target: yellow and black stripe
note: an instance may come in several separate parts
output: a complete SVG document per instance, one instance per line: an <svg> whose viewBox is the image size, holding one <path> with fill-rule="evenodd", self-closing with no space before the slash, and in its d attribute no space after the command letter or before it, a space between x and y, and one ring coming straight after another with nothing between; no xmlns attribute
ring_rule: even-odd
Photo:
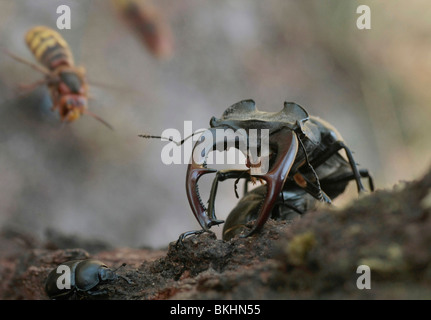
<svg viewBox="0 0 431 320"><path fill-rule="evenodd" d="M29 30L26 35L25 40L29 48L39 62L49 69L54 71L58 66L63 65L74 66L74 61L73 56L67 43L59 33L45 26L36 26Z"/></svg>

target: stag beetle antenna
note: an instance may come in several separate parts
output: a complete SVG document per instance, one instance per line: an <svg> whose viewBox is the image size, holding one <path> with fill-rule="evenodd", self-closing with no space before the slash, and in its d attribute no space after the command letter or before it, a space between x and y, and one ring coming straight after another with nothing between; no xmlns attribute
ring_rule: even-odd
<svg viewBox="0 0 431 320"><path fill-rule="evenodd" d="M137 135L140 137L148 139L162 139L170 141L174 143L178 146L180 146L187 140L195 135L205 132L205 130L201 130L203 131L199 131L192 134L179 142L176 141L169 137L169 138L164 137L160 136L148 135Z"/></svg>
<svg viewBox="0 0 431 320"><path fill-rule="evenodd" d="M320 201L324 201L324 196L323 196L320 184L320 181L318 176L316 172L311 164L309 160L308 153L307 155L306 149L301 138L301 134L299 134L297 135L299 143L303 151L305 156L305 160L307 165L312 172L316 180L317 187L319 191L318 197Z"/></svg>

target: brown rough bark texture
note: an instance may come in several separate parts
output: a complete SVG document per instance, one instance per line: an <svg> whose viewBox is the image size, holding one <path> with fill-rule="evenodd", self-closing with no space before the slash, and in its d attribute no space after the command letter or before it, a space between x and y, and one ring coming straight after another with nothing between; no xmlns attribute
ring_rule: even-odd
<svg viewBox="0 0 431 320"><path fill-rule="evenodd" d="M131 280L133 285L121 279L98 286L108 291L107 295L99 298L112 299L322 299L431 299L431 171L421 180L398 185L392 190L382 190L353 201L350 206L342 210L324 209L309 213L292 223L269 221L260 234L247 238L235 238L227 242L217 239L211 234L204 234L186 239L182 245L176 246L174 241L164 250L121 248L113 248L98 242L65 237L51 232L50 241L43 243L36 239L10 230L4 230L0 236L0 299L48 299L44 289L45 280L49 272L59 264L74 259L97 258L113 268L127 262L127 265L117 272ZM356 272L358 265L368 265L371 270L371 290L359 290L355 284L359 276Z"/></svg>

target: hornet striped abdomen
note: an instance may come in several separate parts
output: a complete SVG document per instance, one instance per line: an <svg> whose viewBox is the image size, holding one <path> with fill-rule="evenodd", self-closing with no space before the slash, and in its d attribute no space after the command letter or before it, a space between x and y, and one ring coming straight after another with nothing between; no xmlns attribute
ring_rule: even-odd
<svg viewBox="0 0 431 320"><path fill-rule="evenodd" d="M25 36L25 40L30 50L36 59L42 66L35 64L9 53L9 55L13 58L20 62L30 65L34 69L44 74L45 78L27 87L34 88L41 85L45 85L49 88L53 105L52 110L58 110L61 121L70 122L77 120L83 114L90 115L112 129L112 127L102 119L88 110L88 85L85 74L86 74L85 68L75 66L73 56L68 44L59 33L45 26L37 26L30 29Z"/></svg>
<svg viewBox="0 0 431 320"><path fill-rule="evenodd" d="M74 60L70 49L67 43L59 33L49 28L42 26L38 26L29 30L26 35L25 40L29 48L39 62L47 68L52 71L61 65L69 66L70 67L74 66Z"/></svg>
<svg viewBox="0 0 431 320"><path fill-rule="evenodd" d="M172 32L170 26L165 20L158 7L149 0L112 0L115 7L121 17L138 36L152 54L158 58L168 58L172 56L173 50L173 45Z"/></svg>

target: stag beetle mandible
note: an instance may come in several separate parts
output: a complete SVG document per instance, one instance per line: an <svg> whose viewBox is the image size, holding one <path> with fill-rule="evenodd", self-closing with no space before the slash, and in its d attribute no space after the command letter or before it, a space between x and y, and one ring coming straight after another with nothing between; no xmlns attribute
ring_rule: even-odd
<svg viewBox="0 0 431 320"><path fill-rule="evenodd" d="M130 284L130 280L123 276L117 275L116 272L119 269L112 270L106 266L103 262L92 259L86 259L84 260L72 260L61 264L60 266L65 266L69 268L70 272L70 289L65 288L63 289L59 288L57 283L58 279L62 274L58 272L58 267L51 271L48 276L45 285L45 291L50 299L64 299L80 297L103 295L107 293L105 290L93 290L99 284L115 280L121 278L125 280ZM126 265L123 264L121 267Z"/></svg>
<svg viewBox="0 0 431 320"><path fill-rule="evenodd" d="M365 191L360 178L368 178L370 190L374 191L374 183L368 170L359 170L350 150L344 143L340 135L334 127L322 119L308 115L307 111L296 103L285 102L282 111L275 113L259 111L253 100L244 100L233 105L226 110L220 119L213 117L210 121L210 133L214 139L201 139L194 144L193 151L202 149L202 144L212 143L203 150L226 149L226 141L217 141L216 129L244 129L247 134L241 138L247 143L250 129L269 129L269 169L265 175L253 176L250 170L227 170L219 171L207 168L206 161L209 152L199 154L198 161L193 156L187 170L186 179L186 192L192 211L203 230L186 232L180 236L179 241L192 234L198 234L209 230L211 226L225 222L216 218L214 204L218 183L227 179L238 179L254 180L258 178L265 181L265 185L256 188L245 194L227 218L222 237L228 239L241 232L241 227L250 220L257 219L253 229L244 236L250 236L261 229L269 217L284 219L292 212L301 214L310 209L319 201L329 203L344 191L349 181L355 180L359 194ZM216 173L211 190L207 209L202 202L198 188L198 179L207 173ZM345 155L340 153L344 149Z"/></svg>

